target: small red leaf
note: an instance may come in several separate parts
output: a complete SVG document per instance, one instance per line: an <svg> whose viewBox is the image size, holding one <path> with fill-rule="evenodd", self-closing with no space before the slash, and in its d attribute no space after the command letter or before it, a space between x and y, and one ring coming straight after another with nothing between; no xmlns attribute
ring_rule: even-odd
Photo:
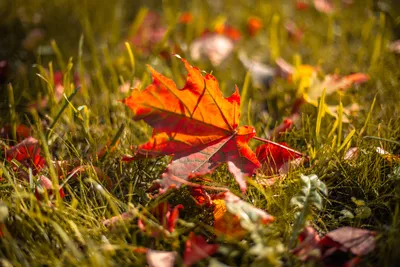
<svg viewBox="0 0 400 267"><path fill-rule="evenodd" d="M41 190L45 190L47 192L48 196L53 196L54 186L51 180L47 177L43 175L42 175L38 178L38 182L41 188L39 189L37 188L35 192L35 195L38 200L42 200L42 194ZM60 188L59 191L60 197L64 199L65 195L63 188Z"/></svg>
<svg viewBox="0 0 400 267"><path fill-rule="evenodd" d="M315 257L320 257L319 246L318 244L320 240L320 238L318 234L313 227L306 227L303 231L299 236L299 238L300 244L294 249L290 252L292 253L298 257L301 261L305 261L314 256ZM313 250L317 251L313 256Z"/></svg>
<svg viewBox="0 0 400 267"><path fill-rule="evenodd" d="M208 244L202 235L197 236L192 232L191 232L185 244L185 249L183 257L183 262L185 266L190 266L207 257L218 251L219 245L215 244Z"/></svg>
<svg viewBox="0 0 400 267"><path fill-rule="evenodd" d="M253 36L257 35L263 26L263 24L260 18L256 17L250 17L247 22L247 29L250 36Z"/></svg>
<svg viewBox="0 0 400 267"><path fill-rule="evenodd" d="M193 16L191 12L185 12L181 14L179 18L179 22L183 24L188 24L193 21Z"/></svg>
<svg viewBox="0 0 400 267"><path fill-rule="evenodd" d="M18 144L10 148L6 152L6 158L10 163L14 159L21 163L25 168L31 168L34 174L36 174L43 168L45 164L45 160L40 154L40 148L38 140L32 137L28 137Z"/></svg>
<svg viewBox="0 0 400 267"><path fill-rule="evenodd" d="M298 0L297 2L296 0L295 7L296 5L296 10L307 10L309 8L309 4L306 1L302 0Z"/></svg>
<svg viewBox="0 0 400 267"><path fill-rule="evenodd" d="M261 163L266 163L271 167L271 171L274 173L278 173L279 169L281 168L283 164L294 159L300 158L301 156L281 147L277 146L273 144L267 143L257 147L256 152L257 157ZM282 142L283 143L278 143L289 148L286 143Z"/></svg>
<svg viewBox="0 0 400 267"><path fill-rule="evenodd" d="M212 201L210 196L203 188L197 187L191 187L191 194L194 198L196 200L196 204L199 206L203 206L203 205L207 206L207 207L212 205Z"/></svg>
<svg viewBox="0 0 400 267"><path fill-rule="evenodd" d="M173 208L169 204L165 202L161 202L156 207L152 208L150 212L157 220L167 231L172 232L175 230L176 223L179 216L179 211L183 209L183 205L178 205ZM159 236L161 233L159 228L155 228L150 225L148 225L143 221L139 218L138 223L141 230L148 233L152 236Z"/></svg>

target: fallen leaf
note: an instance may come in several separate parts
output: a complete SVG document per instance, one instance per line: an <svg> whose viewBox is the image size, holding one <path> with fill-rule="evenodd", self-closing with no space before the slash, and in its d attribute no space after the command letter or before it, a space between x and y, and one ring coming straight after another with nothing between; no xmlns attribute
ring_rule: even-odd
<svg viewBox="0 0 400 267"><path fill-rule="evenodd" d="M348 161L352 161L357 159L359 156L359 148L357 147L352 147L350 148L346 151L346 152L344 156L344 160Z"/></svg>
<svg viewBox="0 0 400 267"><path fill-rule="evenodd" d="M272 67L254 60L249 59L244 53L239 53L239 58L243 65L250 71L253 84L255 87L268 89L271 85L276 75L276 70Z"/></svg>
<svg viewBox="0 0 400 267"><path fill-rule="evenodd" d="M393 154L387 151L381 147L376 147L376 152L379 154L386 160L390 163L400 163L400 156L398 155Z"/></svg>
<svg viewBox="0 0 400 267"><path fill-rule="evenodd" d="M388 50L391 52L398 54L400 54L400 40L398 40L391 42L388 46Z"/></svg>
<svg viewBox="0 0 400 267"><path fill-rule="evenodd" d="M28 137L21 142L14 146L6 150L5 154L7 161L11 162L12 160L16 160L24 166L24 167L32 169L33 174L37 174L45 165L45 160L40 154L40 148L38 140L32 137Z"/></svg>
<svg viewBox="0 0 400 267"><path fill-rule="evenodd" d="M276 76L290 81L291 77L295 71L295 67L290 64L287 62L282 58L278 58L276 61Z"/></svg>
<svg viewBox="0 0 400 267"><path fill-rule="evenodd" d="M223 236L221 235L229 236L233 238L239 239L245 236L249 232L241 226L240 221L238 216L227 211L226 202L222 199L213 200L214 210L213 209L214 220L214 224L215 234L218 236Z"/></svg>
<svg viewBox="0 0 400 267"><path fill-rule="evenodd" d="M181 14L179 18L179 22L183 24L188 24L193 21L193 16L191 12L185 12Z"/></svg>
<svg viewBox="0 0 400 267"><path fill-rule="evenodd" d="M213 65L216 66L220 65L224 60L226 60L233 51L234 47L234 41L228 37L220 34L214 33L207 33L202 36L194 40L190 47L190 55L193 60L199 60L203 58L208 58Z"/></svg>
<svg viewBox="0 0 400 267"><path fill-rule="evenodd" d="M313 258L317 259L321 257L321 253L319 249L319 246L320 238L318 234L313 227L308 226L300 233L299 238L299 244L295 249L291 250L291 253L297 256L301 261L305 261L310 259Z"/></svg>
<svg viewBox="0 0 400 267"><path fill-rule="evenodd" d="M249 203L242 200L231 192L223 192L213 197L214 209L214 228L217 235L225 235L236 238L243 238L248 232L252 231L261 225L265 225L269 224L275 220L275 218L264 211L255 207Z"/></svg>
<svg viewBox="0 0 400 267"><path fill-rule="evenodd" d="M167 31L166 25L161 22L161 16L154 12L148 12L142 23L140 25L134 36L129 36L128 39L134 46L136 51L141 53L146 54L150 53L154 46L162 40Z"/></svg>
<svg viewBox="0 0 400 267"><path fill-rule="evenodd" d="M296 1L295 6L296 6L296 10L307 10L309 8L309 4L305 1Z"/></svg>
<svg viewBox="0 0 400 267"><path fill-rule="evenodd" d="M207 257L208 257L217 252L219 245L215 244L208 244L203 236L199 235L197 236L192 232L191 232L188 237L188 238L185 243L185 248L183 258L183 264L186 266L190 266Z"/></svg>
<svg viewBox="0 0 400 267"><path fill-rule="evenodd" d="M103 221L103 225L108 228L112 228L119 224L120 223L124 222L128 222L134 219L135 217L134 213L132 211L128 211L121 214L110 218Z"/></svg>
<svg viewBox="0 0 400 267"><path fill-rule="evenodd" d="M151 267L173 267L177 256L177 252L167 251L160 251L148 249L146 254L146 258L148 266Z"/></svg>
<svg viewBox="0 0 400 267"><path fill-rule="evenodd" d="M273 129L269 132L269 138L273 139L278 137L282 135L291 130L294 124L293 122L293 118L285 118L282 123L278 125Z"/></svg>
<svg viewBox="0 0 400 267"><path fill-rule="evenodd" d="M286 21L284 26L288 33L289 39L294 42L301 42L301 41L303 37L303 30L299 28L295 22L291 20L287 20L289 21Z"/></svg>
<svg viewBox="0 0 400 267"><path fill-rule="evenodd" d="M169 204L165 202L161 202L155 207L150 210L150 212L155 218L161 226L169 232L173 232L175 229L176 223L179 217L179 211L183 209L183 205L178 205L173 208ZM158 229L160 228L152 227L152 225L148 225L140 219L138 221L139 227L142 231L150 233L151 235L155 237L159 236L162 232Z"/></svg>
<svg viewBox="0 0 400 267"><path fill-rule="evenodd" d="M343 227L327 233L322 239L312 227L306 227L299 237L300 244L290 252L298 257L302 261L310 261L308 260L321 261L326 266L341 266L345 267L354 266L359 262L361 256L363 256L371 252L375 249L376 241L375 239L376 233L368 230L350 227ZM353 254L357 257L352 257Z"/></svg>
<svg viewBox="0 0 400 267"><path fill-rule="evenodd" d="M219 34L223 35L229 38L234 41L237 41L241 39L241 34L239 30L225 23L220 23L222 24L217 24L215 27L215 32Z"/></svg>
<svg viewBox="0 0 400 267"><path fill-rule="evenodd" d="M256 36L259 32L263 26L263 24L260 18L256 17L250 17L247 22L247 29L250 36Z"/></svg>
<svg viewBox="0 0 400 267"><path fill-rule="evenodd" d="M191 187L191 195L195 200L197 205L199 206L203 206L203 205L208 207L212 205L212 201L211 197L203 188L199 187Z"/></svg>
<svg viewBox="0 0 400 267"><path fill-rule="evenodd" d="M333 4L331 0L315 0L313 1L315 9L320 12L324 13L329 14L333 13L334 9Z"/></svg>
<svg viewBox="0 0 400 267"><path fill-rule="evenodd" d="M17 140L21 140L29 137L30 135L31 137L32 132L31 128L28 127L22 124L20 124L16 126L17 142ZM0 138L5 139L12 139L12 130L10 125L4 125L0 130Z"/></svg>
<svg viewBox="0 0 400 267"><path fill-rule="evenodd" d="M311 102L315 103L322 94L322 93L325 88L327 95L331 94L339 90L344 90L350 87L355 84L360 84L365 82L370 79L368 75L363 73L356 73L352 74L342 77L337 76L339 75L326 75L323 81L317 78L312 80L309 88L307 92L307 98Z"/></svg>
<svg viewBox="0 0 400 267"><path fill-rule="evenodd" d="M361 256L365 255L371 252L375 249L376 242L375 239L376 233L369 230L350 227L342 227L326 234L325 237L320 240L319 244L324 247L327 246L329 247L334 246L340 248L344 248L352 252L354 255Z"/></svg>
<svg viewBox="0 0 400 267"><path fill-rule="evenodd" d="M261 163L266 163L264 171L270 174L277 174L284 163L285 163L298 158L301 158L302 156L289 150L282 147L267 143L257 147L256 152L257 157ZM277 144L279 144L290 149L286 143L282 142Z"/></svg>
<svg viewBox="0 0 400 267"><path fill-rule="evenodd" d="M179 187L186 180L196 176L200 176L211 172L225 161L229 170L234 176L243 192L247 189L245 177L253 175L254 171L260 164L255 154L248 145L249 140L256 135L252 126L244 126L238 127L240 113L240 97L237 89L229 98L224 98L219 88L218 83L214 76L207 74L203 77L199 69L192 67L186 60L182 59L188 73L187 81L183 89L178 89L173 81L163 76L149 67L153 77L153 83L147 87L144 91L134 90L131 96L122 101L134 112L133 120L143 120L154 128L152 138L146 143L138 146L136 153L156 156L173 155L172 161L162 176L160 193L164 193L169 187Z"/></svg>
<svg viewBox="0 0 400 267"><path fill-rule="evenodd" d="M54 197L53 193L55 189L54 187L55 187L52 182L49 178L43 175L40 175L37 181L38 183L37 187L36 185L35 195L38 200L43 200L43 195L46 191L46 193L50 198ZM63 188L58 188L59 193L61 198L65 198L65 194Z"/></svg>
<svg viewBox="0 0 400 267"><path fill-rule="evenodd" d="M325 90L327 96L339 91L343 91L355 85L367 82L370 78L369 75L362 73L356 73L345 76L341 76L334 74L330 74L326 75L322 78L320 77L318 68L308 65L301 65L296 68L292 66L282 59L277 60L277 76L286 77L288 81L298 84L299 94L302 95L296 103L296 107L293 112L297 112L299 108L303 103L307 102L317 107L318 107L318 100L321 96L324 90ZM344 115L350 115L360 107L354 103L352 105L343 107ZM325 109L327 113L337 118L337 107L325 104ZM343 122L348 122L347 118L343 116Z"/></svg>

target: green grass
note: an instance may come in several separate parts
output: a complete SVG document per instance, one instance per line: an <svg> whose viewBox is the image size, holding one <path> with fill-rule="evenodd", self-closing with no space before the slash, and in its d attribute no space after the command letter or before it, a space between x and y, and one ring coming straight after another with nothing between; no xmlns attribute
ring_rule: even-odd
<svg viewBox="0 0 400 267"><path fill-rule="evenodd" d="M19 266L51 266L66 265L97 266L146 265L146 256L134 251L139 247L178 252L177 264L181 264L185 241L190 231L204 235L210 243L220 243L220 250L211 257L229 266L303 265L290 252L289 243L292 235L296 209L290 202L300 189L300 174L315 174L329 187L322 210L312 208L306 221L322 234L342 226L366 228L377 232L377 246L375 251L361 260L363 266L390 266L399 260L400 231L399 200L400 177L393 174L399 163L386 159L374 151L378 146L395 155L399 154L400 118L400 84L399 55L388 52L387 43L399 38L399 12L395 8L395 1L387 3L388 9L371 1L355 0L352 6L330 15L317 12L312 6L307 11L297 11L291 1L223 1L220 5L213 1L75 1L59 0L50 2L41 0L0 2L0 29L8 29L0 44L0 59L6 59L10 66L8 78L0 86L0 126L25 124L33 129L33 136L39 140L46 160L65 160L90 167L81 176L59 181L68 195L64 199L56 198L51 203L36 200L33 186L14 171L4 157L0 155L0 200L7 206L9 214L5 220L0 245L0 262ZM281 57L295 65L295 61L319 67L322 72L345 75L355 72L365 72L372 78L367 83L351 88L343 94L326 95L324 103L358 103L360 110L350 117L349 123L338 121L338 127L333 129L335 118L308 103L301 107L301 125L277 139L308 155L310 161L273 186L266 187L250 181L244 200L276 217L276 221L241 240L224 239L213 234L213 209L196 207L186 186L155 199L151 198L147 191L164 170L168 162L166 158L144 160L127 163L120 161L123 155L132 154L130 147L146 141L152 130L142 122L133 122L131 111L118 101L129 95L118 90L125 81L133 85L138 80L142 89L152 81L146 63L183 86L184 72L177 58L166 59L161 55L177 52L193 65L215 76L226 96L232 93L235 85L245 88L246 97L242 101L242 123L252 123L260 137L288 116L296 99L297 85L277 78L269 89L255 87L238 57L240 51L273 67L275 58ZM203 30L224 19L243 33L231 56L219 66L212 66L208 60L193 61L187 48ZM175 231L160 238L150 237L139 229L136 219L110 230L103 226L103 220L129 210L142 219L156 223L148 211L162 201L184 205ZM131 45L126 45L126 36L136 32L146 13L151 11L161 13L161 24L167 28L167 35L146 54ZM222 166L210 176L207 185L225 187L238 194L240 190L226 167ZM289 40L283 24L290 18L306 31L301 43L294 43ZM43 29L45 36L36 49L28 52L21 44L28 33L35 28ZM249 16L259 16L265 26L255 38L246 34L246 22ZM53 75L58 69L64 73L65 96L58 103L55 97ZM352 162L342 159L349 147L359 147L359 157ZM178 24L178 15L189 10L194 16L193 22L187 25ZM113 180L110 188L101 180L91 166L97 166ZM28 103L38 102L44 96L50 97L47 106L30 110ZM0 147L15 145L15 133L0 141ZM48 167L41 172L54 181L58 180L54 168ZM258 257L251 251L260 242L265 250L264 257ZM105 145L116 147L98 159L95 154ZM81 87L75 95L74 72L80 76ZM208 266L210 258L200 261L198 266ZM344 217L343 210L353 213L354 218ZM365 202L362 208L356 200ZM252 141L254 148L260 142ZM32 184L38 178L32 175Z"/></svg>

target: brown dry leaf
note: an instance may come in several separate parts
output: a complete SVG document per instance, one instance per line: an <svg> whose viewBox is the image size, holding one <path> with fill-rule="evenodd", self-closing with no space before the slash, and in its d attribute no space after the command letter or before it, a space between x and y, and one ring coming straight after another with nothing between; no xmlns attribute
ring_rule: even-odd
<svg viewBox="0 0 400 267"><path fill-rule="evenodd" d="M344 160L349 161L356 160L359 156L359 148L357 147L353 147L349 148L345 154L344 159Z"/></svg>
<svg viewBox="0 0 400 267"><path fill-rule="evenodd" d="M361 256L363 256L371 252L375 249L376 241L375 239L376 233L368 230L350 227L343 227L327 233L324 237L320 238L316 231L311 227L306 227L299 237L300 244L290 252L297 256L302 261L314 260L322 262L326 266L341 266L346 267L355 266L359 261ZM357 257L353 257L349 252L350 252Z"/></svg>
<svg viewBox="0 0 400 267"><path fill-rule="evenodd" d="M369 230L350 227L342 227L326 234L324 238L321 239L320 244L324 246L328 244L331 245L332 241L336 242L341 246L352 252L354 255L361 256L365 255L371 252L375 249L376 243L375 237L376 233Z"/></svg>
<svg viewBox="0 0 400 267"><path fill-rule="evenodd" d="M108 228L112 228L119 224L119 223L128 222L134 219L135 217L134 213L132 211L128 211L116 216L110 218L103 221L103 225Z"/></svg>
<svg viewBox="0 0 400 267"><path fill-rule="evenodd" d="M376 152L379 154L386 160L390 163L396 162L394 163L400 163L400 157L399 155L395 155L385 150L381 147L376 147Z"/></svg>
<svg viewBox="0 0 400 267"><path fill-rule="evenodd" d="M213 65L216 66L220 65L224 60L228 58L233 51L234 47L234 41L226 36L216 33L208 33L198 38L191 44L190 48L190 52L191 58L195 60L199 60L204 57L208 58Z"/></svg>
<svg viewBox="0 0 400 267"><path fill-rule="evenodd" d="M388 50L391 52L398 54L400 54L400 40L397 40L393 42L388 45Z"/></svg>
<svg viewBox="0 0 400 267"><path fill-rule="evenodd" d="M316 10L323 13L330 14L334 12L334 9L333 4L331 0L314 0L314 6Z"/></svg>

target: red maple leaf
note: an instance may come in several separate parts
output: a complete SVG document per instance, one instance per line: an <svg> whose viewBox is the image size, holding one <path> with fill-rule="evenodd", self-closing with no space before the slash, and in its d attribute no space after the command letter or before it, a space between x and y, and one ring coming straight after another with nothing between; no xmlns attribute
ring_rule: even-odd
<svg viewBox="0 0 400 267"><path fill-rule="evenodd" d="M240 97L237 89L230 97L224 98L219 88L218 83L214 76L207 74L203 76L198 68L192 67L186 60L182 59L188 73L186 84L182 89L178 89L173 81L165 77L149 67L153 77L153 82L144 91L134 90L131 96L122 101L134 112L133 120L143 120L153 127L153 134L150 140L137 148L137 154L157 156L173 155L172 161L162 176L162 186L160 193L164 192L171 187L178 187L187 179L209 173L223 163L227 163L229 170L234 176L243 192L247 189L245 177L252 175L254 171L260 164L255 154L248 145L249 140L255 136L255 129L250 126L239 126Z"/></svg>
<svg viewBox="0 0 400 267"><path fill-rule="evenodd" d="M280 145L285 146L283 147L268 143L260 146L256 148L256 154L258 158L261 163L268 163L270 169L273 173L277 173L283 164L294 159L303 157L297 153L290 151L286 143L282 142L281 141Z"/></svg>
<svg viewBox="0 0 400 267"><path fill-rule="evenodd" d="M175 230L176 223L179 217L179 211L183 209L183 205L180 204L171 209L171 205L165 202L161 202L156 207L152 208L150 212L167 231L172 232ZM145 232L150 232L151 235L155 237L160 235L161 233L158 228L155 228L150 225L149 226L143 221L139 218L138 223L140 229Z"/></svg>

